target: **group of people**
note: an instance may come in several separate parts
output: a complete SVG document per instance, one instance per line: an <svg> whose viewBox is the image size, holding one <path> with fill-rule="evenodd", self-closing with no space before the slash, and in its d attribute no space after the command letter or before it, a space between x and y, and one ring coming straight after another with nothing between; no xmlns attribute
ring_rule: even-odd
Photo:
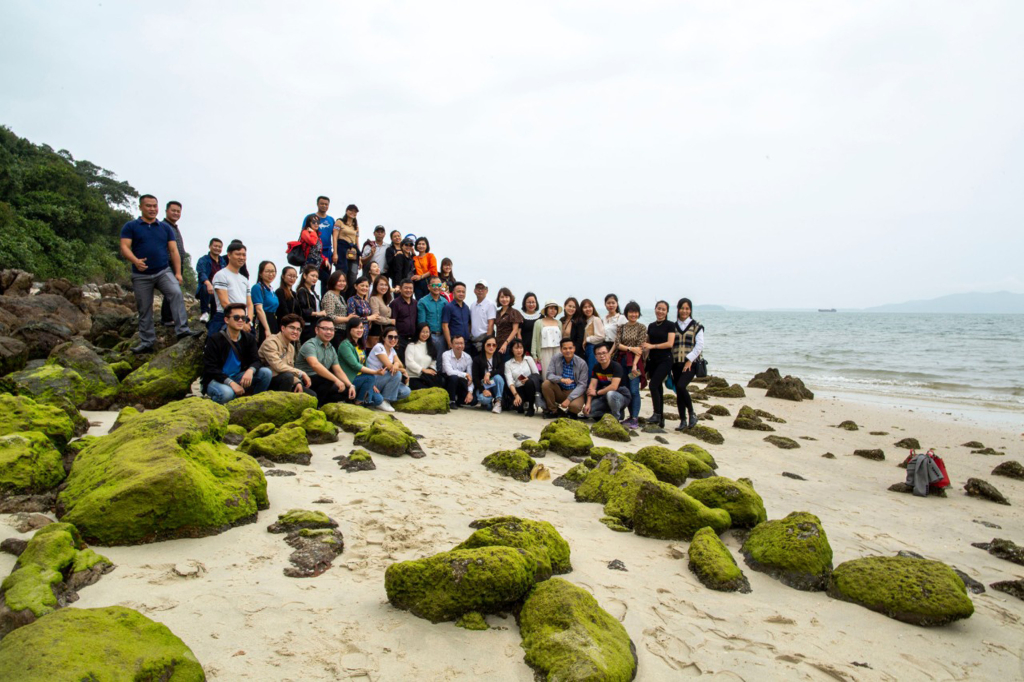
<svg viewBox="0 0 1024 682"><path fill-rule="evenodd" d="M202 382L203 393L218 403L267 390L307 392L321 405L344 400L392 412L392 403L421 388L444 387L453 408L478 406L496 413L509 409L531 416L599 419L609 413L629 428L638 427L642 388L649 388L654 412L645 420L664 426L664 390L669 379L676 392L681 431L698 423L688 388L704 346L704 327L692 318L692 302L685 297L677 302L673 320L666 300L656 303L654 322L641 324L639 304L631 300L620 312L618 296L609 293L604 299L605 314L599 314L592 299L539 302L535 293L526 292L518 309L514 293L502 286L492 302L486 279L474 282L474 302L467 303L467 286L453 275L450 258L437 262L427 239L376 226L372 238L359 245L358 208L350 204L340 220L329 216L330 199L323 196L317 198L317 211L304 217L298 239L287 244L287 265L279 273L273 261L262 261L250 286L243 242L213 239L197 266L199 303L208 334ZM155 340L152 312L153 289L160 289L179 337L190 334L180 289L180 204L161 222L156 221L156 199L146 195L139 201L143 216L122 229L122 255L132 263L141 341L133 352L148 352ZM168 274L150 271L154 265Z"/></svg>

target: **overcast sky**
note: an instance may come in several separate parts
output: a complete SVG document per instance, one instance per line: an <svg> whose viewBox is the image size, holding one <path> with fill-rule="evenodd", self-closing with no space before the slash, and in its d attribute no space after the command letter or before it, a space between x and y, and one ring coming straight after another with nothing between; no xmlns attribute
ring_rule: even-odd
<svg viewBox="0 0 1024 682"><path fill-rule="evenodd" d="M107 167L141 191L184 203L181 226L194 259L212 236L245 240L251 262L266 258L284 264L284 249L321 193L332 197L332 216L357 203L363 238L378 224L429 237L436 256L453 258L458 278L547 297L635 298L646 308L657 298L758 307L860 307L967 291L1024 290L1024 2L864 2L443 2L58 2L6 0L0 10L0 122L20 135Z"/></svg>

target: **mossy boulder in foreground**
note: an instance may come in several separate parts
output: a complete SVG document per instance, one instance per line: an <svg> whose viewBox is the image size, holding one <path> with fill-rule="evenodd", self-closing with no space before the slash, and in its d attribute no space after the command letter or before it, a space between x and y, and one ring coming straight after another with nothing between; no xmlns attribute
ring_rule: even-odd
<svg viewBox="0 0 1024 682"><path fill-rule="evenodd" d="M419 414L445 414L449 412L450 406L449 395L444 388L436 387L412 391L409 396L392 404L396 411L401 412Z"/></svg>
<svg viewBox="0 0 1024 682"><path fill-rule="evenodd" d="M691 482L683 491L709 508L723 509L729 513L733 527L752 528L767 519L766 511L762 499L752 486L745 482L732 480L724 477L716 476Z"/></svg>
<svg viewBox="0 0 1024 682"><path fill-rule="evenodd" d="M308 444L323 444L338 442L338 428L326 418L325 414L319 410L312 408L306 408L302 413L300 417L283 425L280 429L303 428Z"/></svg>
<svg viewBox="0 0 1024 682"><path fill-rule="evenodd" d="M658 480L674 485L681 485L690 473L689 460L681 453L662 446L646 446L634 454L626 454L625 456L645 466L652 471Z"/></svg>
<svg viewBox="0 0 1024 682"><path fill-rule="evenodd" d="M589 592L560 578L554 578L536 585L526 599L518 617L526 663L538 672L537 678L552 681L577 681L628 682L636 677L638 663L633 643L621 623L604 610Z"/></svg>
<svg viewBox="0 0 1024 682"><path fill-rule="evenodd" d="M622 520L628 525L632 525L637 495L643 482L656 483L657 479L650 469L624 456L616 455L606 455L596 468L588 472L575 492L575 499L580 502L603 502L606 515ZM581 474L586 472L585 465Z"/></svg>
<svg viewBox="0 0 1024 682"><path fill-rule="evenodd" d="M695 444L686 444L678 450L693 455L713 469L717 469L718 467L717 463L713 456L704 448Z"/></svg>
<svg viewBox="0 0 1024 682"><path fill-rule="evenodd" d="M585 424L580 421L563 418L559 418L547 424L541 432L540 439L549 441L549 450L567 457L586 457L593 446L593 441Z"/></svg>
<svg viewBox="0 0 1024 682"><path fill-rule="evenodd" d="M500 546L523 549L535 564L534 579L538 581L549 579L553 574L563 574L572 571L569 545L552 525L545 521L537 521L511 516L475 520L470 526L478 529L465 541L456 547L455 550Z"/></svg>
<svg viewBox="0 0 1024 682"><path fill-rule="evenodd" d="M231 424L226 428L225 433L222 439L225 444L239 446L247 435L247 431L242 427L238 425Z"/></svg>
<svg viewBox="0 0 1024 682"><path fill-rule="evenodd" d="M51 405L40 403L29 397L0 393L0 436L16 432L37 431L44 433L58 449L63 451L69 441L75 437L75 427L70 417L61 409Z"/></svg>
<svg viewBox="0 0 1024 682"><path fill-rule="evenodd" d="M200 376L202 369L205 336L186 338L159 352L149 361L128 375L121 383L121 399L125 402L140 403L147 408L153 408L181 399L190 394L192 383Z"/></svg>
<svg viewBox="0 0 1024 682"><path fill-rule="evenodd" d="M0 498L13 494L36 494L46 492L61 483L66 478L61 454L46 435L38 431L30 431L0 436Z"/></svg>
<svg viewBox="0 0 1024 682"><path fill-rule="evenodd" d="M845 562L836 567L829 580L827 592L830 597L854 603L900 621L922 626L941 625L969 617L974 613L974 607L963 582L950 567L941 562L907 557L890 557L874 556Z"/></svg>
<svg viewBox="0 0 1024 682"><path fill-rule="evenodd" d="M267 436L250 439L242 442L246 445L245 452L253 458L265 458L275 463L292 463L305 465L310 463L312 454L308 445L305 430L299 426L291 428L282 428Z"/></svg>
<svg viewBox="0 0 1024 682"><path fill-rule="evenodd" d="M165 626L151 620L134 610L119 606L94 609L63 609L13 633L0 642L0 679L24 682L53 682L57 680L132 682L201 682L206 679L202 666L188 647Z"/></svg>
<svg viewBox="0 0 1024 682"><path fill-rule="evenodd" d="M629 432L618 422L612 414L606 414L591 427L590 432L595 436L609 440L621 442L630 442L630 437Z"/></svg>
<svg viewBox="0 0 1024 682"><path fill-rule="evenodd" d="M520 481L527 482L531 480L531 472L536 463L524 450L505 450L492 453L483 459L482 463L488 470Z"/></svg>
<svg viewBox="0 0 1024 682"><path fill-rule="evenodd" d="M398 457L404 454L408 454L415 458L423 457L423 453L416 439L408 428L398 420L389 415L379 417L365 429L357 433L354 440L354 444L376 453L394 457Z"/></svg>
<svg viewBox="0 0 1024 682"><path fill-rule="evenodd" d="M688 550L688 567L707 588L719 591L738 591L746 593L751 591L748 580L736 563L730 552L712 528L706 527L701 529L694 535Z"/></svg>
<svg viewBox="0 0 1024 682"><path fill-rule="evenodd" d="M633 528L637 535L662 539L690 540L699 529L709 525L717 534L729 529L731 522L728 512L721 509L711 509L672 485L661 482L646 482L641 485L637 495L633 523Z"/></svg>
<svg viewBox="0 0 1024 682"><path fill-rule="evenodd" d="M114 433L94 441L80 453L58 499L58 513L63 520L74 524L88 542L104 545L137 544L162 539L212 535L238 524L254 521L258 510L269 507L265 478L258 464L250 457L230 449L220 441L228 421L228 410L210 401L191 398L138 414Z"/></svg>
<svg viewBox="0 0 1024 682"><path fill-rule="evenodd" d="M369 427L381 414L370 409L357 405L346 403L331 403L322 408L326 418L346 432L351 433L357 433Z"/></svg>
<svg viewBox="0 0 1024 682"><path fill-rule="evenodd" d="M261 424L270 423L278 427L300 418L306 409L317 409L317 399L304 393L277 391L266 391L256 395L237 398L226 404L230 417L230 423L239 425L249 431Z"/></svg>
<svg viewBox="0 0 1024 682"><path fill-rule="evenodd" d="M77 408L85 403L88 396L86 383L78 372L55 364L48 364L37 368L24 370L10 374L10 379L19 384L19 393L28 395L40 402L50 402L57 396L66 398Z"/></svg>
<svg viewBox="0 0 1024 682"><path fill-rule="evenodd" d="M783 519L761 523L753 529L741 549L747 563L753 569L771 575L790 587L806 591L825 591L832 568L833 553L819 518L807 512L793 512Z"/></svg>
<svg viewBox="0 0 1024 682"><path fill-rule="evenodd" d="M534 582L535 563L524 549L498 546L448 551L426 558L393 564L386 569L385 576L386 593L391 604L432 622L451 621L468 612L493 613L507 608L522 598Z"/></svg>

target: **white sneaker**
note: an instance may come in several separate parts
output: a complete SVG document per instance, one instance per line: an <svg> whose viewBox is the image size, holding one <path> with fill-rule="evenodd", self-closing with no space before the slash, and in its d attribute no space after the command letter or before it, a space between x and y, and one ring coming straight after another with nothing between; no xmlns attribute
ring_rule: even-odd
<svg viewBox="0 0 1024 682"><path fill-rule="evenodd" d="M202 323L206 323L209 321L210 317L209 313L202 313L202 314L198 320Z"/></svg>
<svg viewBox="0 0 1024 682"><path fill-rule="evenodd" d="M500 403L496 401L495 402L493 406L492 411L494 414L499 414L502 412L502 408Z"/></svg>
<svg viewBox="0 0 1024 682"><path fill-rule="evenodd" d="M377 407L382 411L391 413L396 411L391 404L387 400L383 400Z"/></svg>

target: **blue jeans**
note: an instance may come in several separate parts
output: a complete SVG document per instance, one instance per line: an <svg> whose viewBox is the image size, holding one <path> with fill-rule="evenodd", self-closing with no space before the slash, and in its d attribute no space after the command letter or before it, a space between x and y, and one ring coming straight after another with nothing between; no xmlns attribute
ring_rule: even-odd
<svg viewBox="0 0 1024 682"><path fill-rule="evenodd" d="M207 325L208 336L212 336L222 330L226 325L223 312L214 312Z"/></svg>
<svg viewBox="0 0 1024 682"><path fill-rule="evenodd" d="M402 383L403 375L400 373L393 374L387 372L383 375L379 375L375 377L375 384L384 400L391 402L405 398L411 393L410 389Z"/></svg>
<svg viewBox="0 0 1024 682"><path fill-rule="evenodd" d="M628 407L630 418L637 419L640 414L641 399L640 394L640 376L635 377L627 376L629 383L629 388L631 395Z"/></svg>
<svg viewBox="0 0 1024 682"><path fill-rule="evenodd" d="M363 374L359 374L353 382L356 388L357 400L359 403L370 406L375 406L381 404L384 399L381 394L373 390L377 377L373 375Z"/></svg>
<svg viewBox="0 0 1024 682"><path fill-rule="evenodd" d="M235 392L228 384L215 381L210 381L206 389L206 393L216 404L224 404L239 396ZM264 366L254 373L251 383L243 395L253 395L267 390L272 378L272 371ZM239 372L229 377L230 381L240 384L244 372Z"/></svg>
<svg viewBox="0 0 1024 682"><path fill-rule="evenodd" d="M627 397L620 392L616 391L611 391L603 395L592 399L590 415L597 420L604 415L610 413L618 420L622 419L624 409L631 399L631 396Z"/></svg>
<svg viewBox="0 0 1024 682"><path fill-rule="evenodd" d="M216 306L214 299L214 295L209 293L204 284L200 284L197 290L196 297L199 301L201 314L215 312Z"/></svg>
<svg viewBox="0 0 1024 682"><path fill-rule="evenodd" d="M492 382L488 384L484 384L476 393L477 400L484 408L491 408L495 400L500 403L504 391L505 385L504 377L497 375L492 378ZM492 395L489 397L482 394L485 389L491 391Z"/></svg>
<svg viewBox="0 0 1024 682"><path fill-rule="evenodd" d="M592 344L586 344L585 348L585 352L586 360L588 366L588 370L592 371L597 362L594 347Z"/></svg>

